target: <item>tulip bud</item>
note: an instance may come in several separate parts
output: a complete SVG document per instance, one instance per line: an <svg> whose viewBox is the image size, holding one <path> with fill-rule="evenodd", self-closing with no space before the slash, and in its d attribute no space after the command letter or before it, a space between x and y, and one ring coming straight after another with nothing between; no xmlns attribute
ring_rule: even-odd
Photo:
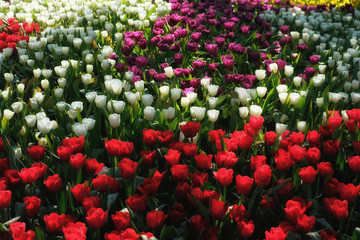
<svg viewBox="0 0 360 240"><path fill-rule="evenodd" d="M41 133L46 134L52 129L53 125L53 124L50 120L49 118L45 117L45 118L38 120L37 121L37 127L38 129Z"/></svg>
<svg viewBox="0 0 360 240"><path fill-rule="evenodd" d="M14 112L16 113L20 113L22 111L23 107L23 103L19 102L14 102L11 106Z"/></svg>
<svg viewBox="0 0 360 240"><path fill-rule="evenodd" d="M23 83L19 83L17 86L17 91L21 94L24 92L25 86Z"/></svg>
<svg viewBox="0 0 360 240"><path fill-rule="evenodd" d="M64 88L66 85L66 79L64 78L59 78L57 81L60 88Z"/></svg>
<svg viewBox="0 0 360 240"><path fill-rule="evenodd" d="M12 73L4 73L4 77L7 83L8 82L12 82L12 81L14 77Z"/></svg>
<svg viewBox="0 0 360 240"><path fill-rule="evenodd" d="M319 108L323 105L324 101L324 98L316 98L316 104Z"/></svg>
<svg viewBox="0 0 360 240"><path fill-rule="evenodd" d="M131 80L133 78L134 74L133 72L129 71L124 73L126 74L124 76L126 80Z"/></svg>
<svg viewBox="0 0 360 240"><path fill-rule="evenodd" d="M213 110L208 110L207 113L207 115L210 121L214 123L215 122L218 120L219 115L220 111L219 110L211 109Z"/></svg>
<svg viewBox="0 0 360 240"><path fill-rule="evenodd" d="M258 80L261 81L266 77L266 70L262 70L258 69L259 70L255 70L255 75Z"/></svg>
<svg viewBox="0 0 360 240"><path fill-rule="evenodd" d="M87 131L88 131L87 125L79 123L75 123L72 127L73 132L74 132L78 137L83 136L85 137L87 135Z"/></svg>
<svg viewBox="0 0 360 240"><path fill-rule="evenodd" d="M9 120L13 117L14 113L14 112L8 109L5 109L3 112L3 117L7 120Z"/></svg>
<svg viewBox="0 0 360 240"><path fill-rule="evenodd" d="M190 91L187 95L187 96L190 100L191 105L193 103L194 103L197 97L197 93L191 92Z"/></svg>
<svg viewBox="0 0 360 240"><path fill-rule="evenodd" d="M275 74L278 72L278 67L277 63L272 63L270 64L269 65L270 71Z"/></svg>
<svg viewBox="0 0 360 240"><path fill-rule="evenodd" d="M89 92L85 94L85 96L89 103L92 103L95 99L97 95L97 93L95 92Z"/></svg>
<svg viewBox="0 0 360 240"><path fill-rule="evenodd" d="M97 95L95 98L95 103L96 107L100 109L104 108L104 107L106 103L106 96L104 95Z"/></svg>
<svg viewBox="0 0 360 240"><path fill-rule="evenodd" d="M83 118L82 121L82 123L86 125L88 130L92 130L94 128L96 121L94 119L90 118Z"/></svg>
<svg viewBox="0 0 360 240"><path fill-rule="evenodd" d="M58 128L58 124L57 121L53 120L51 120L52 126L51 130L54 130Z"/></svg>
<svg viewBox="0 0 360 240"><path fill-rule="evenodd" d="M172 67L170 66L165 68L164 69L165 74L168 78L172 78L174 76L174 72Z"/></svg>
<svg viewBox="0 0 360 240"><path fill-rule="evenodd" d="M208 88L209 96L211 97L215 97L218 91L219 87L218 85L209 85Z"/></svg>
<svg viewBox="0 0 360 240"><path fill-rule="evenodd" d="M279 98L281 103L284 104L285 104L286 101L288 96L288 93L284 92L286 93L279 93Z"/></svg>
<svg viewBox="0 0 360 240"><path fill-rule="evenodd" d="M181 97L181 105L184 109L185 108L188 106L189 106L190 102L190 98L186 97Z"/></svg>
<svg viewBox="0 0 360 240"><path fill-rule="evenodd" d="M109 102L108 100L107 106L108 110L113 112L114 111L119 114L123 112L125 107L125 102L123 101L110 100Z"/></svg>
<svg viewBox="0 0 360 240"><path fill-rule="evenodd" d="M44 137L40 138L38 140L38 145L42 146L40 147L45 147L47 144L47 139Z"/></svg>
<svg viewBox="0 0 360 240"><path fill-rule="evenodd" d="M35 115L28 115L26 116L25 117L25 121L28 127L34 127L36 123L36 119L37 120Z"/></svg>
<svg viewBox="0 0 360 240"><path fill-rule="evenodd" d="M159 89L161 97L164 97L168 95L169 93L169 88L170 90L169 86L161 86Z"/></svg>
<svg viewBox="0 0 360 240"><path fill-rule="evenodd" d="M43 79L42 81L41 79L41 86L44 90L48 88L49 86L49 81L47 79Z"/></svg>
<svg viewBox="0 0 360 240"><path fill-rule="evenodd" d="M249 109L246 107L239 107L239 116L244 119L248 117L247 116L249 115Z"/></svg>
<svg viewBox="0 0 360 240"><path fill-rule="evenodd" d="M323 74L325 73L326 69L327 66L323 64L320 64L318 67L320 73Z"/></svg>
<svg viewBox="0 0 360 240"><path fill-rule="evenodd" d="M144 118L148 121L152 121L154 117L156 112L154 107L150 106L146 106L144 110Z"/></svg>
<svg viewBox="0 0 360 240"><path fill-rule="evenodd" d="M262 108L260 106L256 105L251 105L250 108L250 115L253 116L260 116L262 113Z"/></svg>
<svg viewBox="0 0 360 240"><path fill-rule="evenodd" d="M290 93L289 97L290 101L291 104L295 106L296 105L299 103L300 99L300 94L296 93Z"/></svg>
<svg viewBox="0 0 360 240"><path fill-rule="evenodd" d="M1 92L2 99L3 98L6 102L8 100L10 93L9 89L7 89Z"/></svg>
<svg viewBox="0 0 360 240"><path fill-rule="evenodd" d="M86 70L87 74L91 74L93 71L93 65L89 64L86 65Z"/></svg>
<svg viewBox="0 0 360 240"><path fill-rule="evenodd" d="M108 118L110 125L113 128L118 128L120 125L120 116L119 114L113 113L114 114L110 114Z"/></svg>
<svg viewBox="0 0 360 240"><path fill-rule="evenodd" d="M201 79L201 84L204 88L205 89L207 90L209 85L211 84L211 78L210 78L206 76L205 77Z"/></svg>
<svg viewBox="0 0 360 240"><path fill-rule="evenodd" d="M176 101L181 97L181 94L182 90L178 88L173 88L170 90L171 96L171 98Z"/></svg>
<svg viewBox="0 0 360 240"><path fill-rule="evenodd" d="M21 136L25 136L26 132L26 129L23 125L22 127L19 133L20 133Z"/></svg>
<svg viewBox="0 0 360 240"><path fill-rule="evenodd" d="M282 135L286 130L287 129L287 125L285 124L280 123L276 123L276 132L278 135Z"/></svg>
<svg viewBox="0 0 360 240"><path fill-rule="evenodd" d="M14 154L17 159L20 159L22 156L22 151L20 147L16 147L12 150L14 150Z"/></svg>
<svg viewBox="0 0 360 240"><path fill-rule="evenodd" d="M137 103L137 98L138 98L137 94L130 92L125 92L125 94L126 98L130 105L133 105Z"/></svg>
<svg viewBox="0 0 360 240"><path fill-rule="evenodd" d="M153 101L153 96L150 94L144 94L142 97L143 104L146 106L151 106L151 105Z"/></svg>
<svg viewBox="0 0 360 240"><path fill-rule="evenodd" d="M265 87L257 87L256 89L257 95L261 98L263 98L266 94L267 92L267 88Z"/></svg>
<svg viewBox="0 0 360 240"><path fill-rule="evenodd" d="M142 92L144 89L144 81L142 80L138 81L137 80L134 84L135 88L137 92Z"/></svg>
<svg viewBox="0 0 360 240"><path fill-rule="evenodd" d="M287 85L283 84L281 84L276 87L276 88L279 94L282 93L286 93L288 88L287 89Z"/></svg>
<svg viewBox="0 0 360 240"><path fill-rule="evenodd" d="M205 116L205 114L206 108L198 107L194 106L190 108L190 113L192 117L196 118L197 121L201 121Z"/></svg>
<svg viewBox="0 0 360 240"><path fill-rule="evenodd" d="M302 77L299 77L297 76L293 78L294 85L297 87L300 87L302 83Z"/></svg>
<svg viewBox="0 0 360 240"><path fill-rule="evenodd" d="M282 114L280 118L280 122L283 123L285 123L288 119L288 115L284 114Z"/></svg>
<svg viewBox="0 0 360 240"><path fill-rule="evenodd" d="M350 94L351 100L352 102L356 104L360 102L360 93L357 93L353 92Z"/></svg>
<svg viewBox="0 0 360 240"><path fill-rule="evenodd" d="M284 72L287 77L293 76L292 75L294 71L294 67L289 65L286 65L284 69Z"/></svg>
<svg viewBox="0 0 360 240"><path fill-rule="evenodd" d="M212 109L214 109L216 107L218 100L218 98L214 97L209 97L208 100L209 104L209 108Z"/></svg>
<svg viewBox="0 0 360 240"><path fill-rule="evenodd" d="M354 80L350 83L352 84L352 88L355 90L357 90L359 87L359 80Z"/></svg>
<svg viewBox="0 0 360 240"><path fill-rule="evenodd" d="M91 74L87 73L88 74L83 74L81 75L81 79L84 85L86 85L90 84L92 78Z"/></svg>

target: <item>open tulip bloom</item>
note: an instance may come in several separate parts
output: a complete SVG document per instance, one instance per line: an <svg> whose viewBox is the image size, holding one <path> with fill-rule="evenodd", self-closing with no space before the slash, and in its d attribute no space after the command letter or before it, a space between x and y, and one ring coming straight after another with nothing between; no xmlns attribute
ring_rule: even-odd
<svg viewBox="0 0 360 240"><path fill-rule="evenodd" d="M346 239L359 237L360 149L360 72L358 66L360 61L359 38L360 14L359 5L345 1L320 2L312 7L301 0L287 2L238 0L212 1L145 0L115 1L62 1L1 1L0 7L0 238L9 239L220 239Z"/></svg>

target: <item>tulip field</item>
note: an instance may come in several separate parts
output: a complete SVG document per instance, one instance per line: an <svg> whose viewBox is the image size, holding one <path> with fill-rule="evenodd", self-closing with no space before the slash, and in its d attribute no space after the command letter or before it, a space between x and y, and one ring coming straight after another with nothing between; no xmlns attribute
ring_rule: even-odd
<svg viewBox="0 0 360 240"><path fill-rule="evenodd" d="M57 239L156 240L255 239L278 240L293 239L334 240L360 239L360 10L358 2L334 1L188 0L23 0L0 1L0 239L29 240L33 239L46 240Z"/></svg>

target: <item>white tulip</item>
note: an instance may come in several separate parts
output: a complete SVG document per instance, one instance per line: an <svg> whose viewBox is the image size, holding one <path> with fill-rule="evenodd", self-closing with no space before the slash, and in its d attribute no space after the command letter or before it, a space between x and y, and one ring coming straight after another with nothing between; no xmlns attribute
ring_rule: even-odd
<svg viewBox="0 0 360 240"><path fill-rule="evenodd" d="M323 64L320 64L318 67L320 73L323 74L325 73L326 69L327 66Z"/></svg>
<svg viewBox="0 0 360 240"><path fill-rule="evenodd" d="M188 106L189 106L190 102L190 98L186 97L181 97L181 106L184 108Z"/></svg>
<svg viewBox="0 0 360 240"><path fill-rule="evenodd" d="M286 93L288 88L287 85L283 84L281 84L276 87L276 88L279 94L282 93Z"/></svg>
<svg viewBox="0 0 360 240"><path fill-rule="evenodd" d="M289 97L290 101L291 104L295 106L296 105L299 103L300 99L300 94L298 93L290 93Z"/></svg>
<svg viewBox="0 0 360 240"><path fill-rule="evenodd" d="M6 102L9 98L10 93L9 89L7 89L1 92L2 99L3 98Z"/></svg>
<svg viewBox="0 0 360 240"><path fill-rule="evenodd" d="M97 108L101 109L105 106L106 102L106 96L104 95L97 95L95 98L95 104Z"/></svg>
<svg viewBox="0 0 360 240"><path fill-rule="evenodd" d="M137 94L130 92L126 92L125 94L126 98L130 105L133 105L137 103Z"/></svg>
<svg viewBox="0 0 360 240"><path fill-rule="evenodd" d="M45 77L43 78L49 79L52 74L52 70L50 69L42 69L41 71L43 76Z"/></svg>
<svg viewBox="0 0 360 240"><path fill-rule="evenodd" d="M148 121L154 120L153 119L154 117L156 112L154 107L150 106L146 106L144 109L144 118Z"/></svg>
<svg viewBox="0 0 360 240"><path fill-rule="evenodd" d="M280 123L285 123L288 119L288 115L284 114L282 114L280 118Z"/></svg>
<svg viewBox="0 0 360 240"><path fill-rule="evenodd" d="M35 110L36 109L37 109L39 104L36 98L31 98L29 99L31 108Z"/></svg>
<svg viewBox="0 0 360 240"><path fill-rule="evenodd" d="M209 96L211 97L215 97L218 91L219 87L218 85L209 85L208 88Z"/></svg>
<svg viewBox="0 0 360 240"><path fill-rule="evenodd" d="M250 115L253 116L260 116L262 113L262 108L260 106L256 105L251 105L250 108Z"/></svg>
<svg viewBox="0 0 360 240"><path fill-rule="evenodd" d="M142 97L143 104L146 106L151 106L152 103L154 98L151 94L144 94Z"/></svg>
<svg viewBox="0 0 360 240"><path fill-rule="evenodd" d="M36 123L36 119L37 120L35 115L28 115L26 116L25 117L25 121L28 127L34 127Z"/></svg>
<svg viewBox="0 0 360 240"><path fill-rule="evenodd" d="M54 90L55 97L58 99L60 99L63 95L64 89L60 88L58 88Z"/></svg>
<svg viewBox="0 0 360 240"><path fill-rule="evenodd" d="M292 75L294 71L294 67L290 65L286 65L284 69L284 72L287 77L293 76Z"/></svg>
<svg viewBox="0 0 360 240"><path fill-rule="evenodd" d="M46 113L44 112L40 112L36 113L36 119L39 120L40 120L47 117Z"/></svg>
<svg viewBox="0 0 360 240"><path fill-rule="evenodd" d="M3 111L3 115L4 119L9 120L13 117L14 113L14 112L8 109L6 109Z"/></svg>
<svg viewBox="0 0 360 240"><path fill-rule="evenodd" d="M83 74L81 75L81 79L84 85L89 85L91 82L92 77L91 74L87 73L88 74Z"/></svg>
<svg viewBox="0 0 360 240"><path fill-rule="evenodd" d="M357 93L353 92L350 94L351 100L352 102L356 104L360 102L360 93Z"/></svg>
<svg viewBox="0 0 360 240"><path fill-rule="evenodd" d="M74 47L79 49L80 48L82 43L82 39L80 38L75 38L75 40L74 38L72 42L74 46Z"/></svg>
<svg viewBox="0 0 360 240"><path fill-rule="evenodd" d="M161 86L159 89L161 97L164 97L168 95L169 94L169 90L170 90L169 86Z"/></svg>
<svg viewBox="0 0 360 240"><path fill-rule="evenodd" d="M53 125L53 124L50 120L50 119L46 117L47 118L40 119L42 120L37 120L37 127L40 132L44 134L46 134L52 129Z"/></svg>
<svg viewBox="0 0 360 240"><path fill-rule="evenodd" d="M352 88L355 90L357 90L359 87L359 80L354 80L350 83L352 84Z"/></svg>
<svg viewBox="0 0 360 240"><path fill-rule="evenodd" d="M297 87L300 87L302 83L302 77L299 77L297 76L293 78L294 85Z"/></svg>
<svg viewBox="0 0 360 240"><path fill-rule="evenodd" d="M87 99L89 103L92 103L95 99L97 97L97 93L95 92L89 92L85 94L85 98Z"/></svg>
<svg viewBox="0 0 360 240"><path fill-rule="evenodd" d="M288 93L279 93L279 96L278 94L280 102L283 104L285 104L288 96Z"/></svg>
<svg viewBox="0 0 360 240"><path fill-rule="evenodd" d="M305 132L307 123L304 121L300 121L297 123L297 127L298 131L304 133Z"/></svg>
<svg viewBox="0 0 360 240"><path fill-rule="evenodd" d="M204 88L205 89L207 90L209 85L212 84L210 82L211 80L212 79L206 76L205 77L201 79L201 84Z"/></svg>
<svg viewBox="0 0 360 240"><path fill-rule="evenodd" d="M22 111L23 107L23 103L19 102L14 102L11 106L14 112L16 113L20 113Z"/></svg>
<svg viewBox="0 0 360 240"><path fill-rule="evenodd" d="M44 102L45 95L41 92L36 92L34 96L34 98L36 98L39 104L42 104L43 100Z"/></svg>
<svg viewBox="0 0 360 240"><path fill-rule="evenodd" d="M66 86L66 82L67 82L65 78L59 78L57 81L60 88L64 88Z"/></svg>
<svg viewBox="0 0 360 240"><path fill-rule="evenodd" d="M197 121L202 121L205 116L206 108L199 107L193 106L190 109L190 113L192 117L196 118Z"/></svg>
<svg viewBox="0 0 360 240"><path fill-rule="evenodd" d="M164 69L165 74L168 78L172 78L174 76L174 72L172 67L170 66L165 68Z"/></svg>
<svg viewBox="0 0 360 240"><path fill-rule="evenodd" d="M23 93L25 88L25 84L21 83L20 82L17 86L17 90L21 95Z"/></svg>
<svg viewBox="0 0 360 240"><path fill-rule="evenodd" d="M37 68L38 69L34 69L33 72L34 78L37 79L41 76L41 69Z"/></svg>
<svg viewBox="0 0 360 240"><path fill-rule="evenodd" d="M267 88L265 87L257 87L256 90L257 95L261 98L262 98L266 95L267 91Z"/></svg>
<svg viewBox="0 0 360 240"><path fill-rule="evenodd" d="M114 114L110 114L108 118L110 125L113 128L118 128L120 125L120 114L112 113Z"/></svg>
<svg viewBox="0 0 360 240"><path fill-rule="evenodd" d="M218 98L216 97L209 97L208 100L209 104L209 108L212 109L214 109L216 107L218 100Z"/></svg>
<svg viewBox="0 0 360 240"><path fill-rule="evenodd" d="M12 56L13 50L13 48L11 48L7 47L9 48L4 48L3 51L3 53L5 57L9 57Z"/></svg>
<svg viewBox="0 0 360 240"><path fill-rule="evenodd" d="M45 79L41 80L41 86L44 90L48 88L49 86L49 80Z"/></svg>
<svg viewBox="0 0 360 240"><path fill-rule="evenodd" d="M193 103L194 103L197 98L197 93L191 92L190 91L187 95L187 96L190 100L191 105Z"/></svg>
<svg viewBox="0 0 360 240"><path fill-rule="evenodd" d="M134 84L135 88L137 92L143 92L144 88L144 81L142 80L138 81L137 80Z"/></svg>
<svg viewBox="0 0 360 240"><path fill-rule="evenodd" d="M72 127L73 132L79 137L82 136L86 137L85 136L87 135L87 131L88 131L87 125L79 123L74 123L74 125Z"/></svg>
<svg viewBox="0 0 360 240"><path fill-rule="evenodd" d="M270 64L269 65L270 71L275 74L278 72L278 67L277 63L272 63Z"/></svg>
<svg viewBox="0 0 360 240"><path fill-rule="evenodd" d="M176 101L181 97L181 94L182 90L178 88L172 88L171 90L170 88L171 98Z"/></svg>
<svg viewBox="0 0 360 240"><path fill-rule="evenodd" d="M215 122L218 120L219 115L220 111L219 110L211 109L213 110L208 110L207 113L207 115L210 121L214 123Z"/></svg>
<svg viewBox="0 0 360 240"><path fill-rule="evenodd" d="M129 71L124 73L126 74L124 76L126 80L131 80L133 78L134 74L133 72Z"/></svg>
<svg viewBox="0 0 360 240"><path fill-rule="evenodd" d="M276 123L276 132L278 135L282 135L287 129L287 125L285 124L280 123Z"/></svg>
<svg viewBox="0 0 360 240"><path fill-rule="evenodd" d="M258 69L259 70L255 70L255 75L258 80L261 81L266 77L266 70Z"/></svg>
<svg viewBox="0 0 360 240"><path fill-rule="evenodd" d="M125 102L123 101L110 100L109 102L108 100L107 106L108 110L114 112L118 113L119 114L123 112L125 107Z"/></svg>
<svg viewBox="0 0 360 240"><path fill-rule="evenodd" d="M76 111L77 110L80 112L84 111L83 110L83 102L79 101L74 101L71 103L71 107Z"/></svg>
<svg viewBox="0 0 360 240"><path fill-rule="evenodd" d="M4 77L6 81L7 82L11 82L12 81L14 77L12 73L4 73Z"/></svg>
<svg viewBox="0 0 360 240"><path fill-rule="evenodd" d="M244 106L245 107L239 107L239 116L244 119L248 117L247 116L249 115L249 110L248 108Z"/></svg>
<svg viewBox="0 0 360 240"><path fill-rule="evenodd" d="M324 101L324 98L316 98L316 104L319 108L323 105Z"/></svg>
<svg viewBox="0 0 360 240"><path fill-rule="evenodd" d="M82 123L86 125L88 130L92 130L94 128L96 121L94 119L90 118L83 118L82 121Z"/></svg>

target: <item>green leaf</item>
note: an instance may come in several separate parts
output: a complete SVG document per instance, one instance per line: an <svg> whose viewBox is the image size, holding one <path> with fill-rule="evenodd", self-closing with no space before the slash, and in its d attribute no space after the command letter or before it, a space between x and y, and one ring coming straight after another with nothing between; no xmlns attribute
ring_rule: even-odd
<svg viewBox="0 0 360 240"><path fill-rule="evenodd" d="M112 194L108 194L107 197L107 210L109 211L111 206L115 201L117 198L119 194L120 193L116 193Z"/></svg>
<svg viewBox="0 0 360 240"><path fill-rule="evenodd" d="M316 221L318 222L323 226L329 229L332 229L332 226L327 222L325 218L317 218Z"/></svg>
<svg viewBox="0 0 360 240"><path fill-rule="evenodd" d="M98 158L104 151L104 149L93 149L91 153L91 157L97 159L98 159Z"/></svg>
<svg viewBox="0 0 360 240"><path fill-rule="evenodd" d="M352 236L352 240L360 240L360 228L358 227L356 227L353 232Z"/></svg>
<svg viewBox="0 0 360 240"><path fill-rule="evenodd" d="M178 236L176 229L174 226L164 226L161 231L159 240L162 240L173 239L177 236Z"/></svg>
<svg viewBox="0 0 360 240"><path fill-rule="evenodd" d="M295 233L291 231L289 231L286 237L286 239L291 240L301 240L301 235L297 233Z"/></svg>
<svg viewBox="0 0 360 240"><path fill-rule="evenodd" d="M0 231L7 231L7 229L4 225L0 223Z"/></svg>
<svg viewBox="0 0 360 240"><path fill-rule="evenodd" d="M38 226L35 230L36 238L38 240L45 240L45 237L43 233L39 227Z"/></svg>
<svg viewBox="0 0 360 240"><path fill-rule="evenodd" d="M66 200L65 191L61 191L60 194L60 198L59 203L58 205L60 214L62 214L66 212Z"/></svg>

